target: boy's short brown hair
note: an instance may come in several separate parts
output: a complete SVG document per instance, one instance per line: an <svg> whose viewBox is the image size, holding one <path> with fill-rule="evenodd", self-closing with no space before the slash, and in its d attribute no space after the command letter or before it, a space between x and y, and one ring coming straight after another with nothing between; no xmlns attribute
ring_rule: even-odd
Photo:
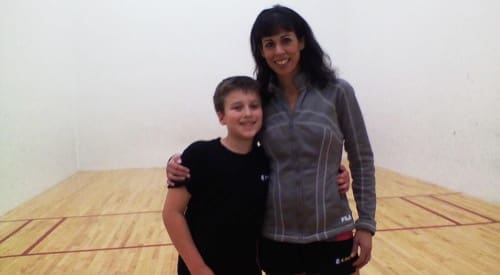
<svg viewBox="0 0 500 275"><path fill-rule="evenodd" d="M213 98L214 105L216 112L224 113L224 105L225 99L229 93L235 90L241 90L244 92L253 92L259 95L259 89L260 87L258 82L254 79L250 77L246 76L234 76L223 79L216 87Z"/></svg>

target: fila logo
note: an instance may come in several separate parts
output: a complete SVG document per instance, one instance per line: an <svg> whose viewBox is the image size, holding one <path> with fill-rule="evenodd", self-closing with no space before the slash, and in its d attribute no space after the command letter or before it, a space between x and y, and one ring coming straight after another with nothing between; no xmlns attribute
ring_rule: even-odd
<svg viewBox="0 0 500 275"><path fill-rule="evenodd" d="M341 216L341 221L342 223L347 222L352 220L352 216L349 214L347 215L346 215L342 217Z"/></svg>
<svg viewBox="0 0 500 275"><path fill-rule="evenodd" d="M268 180L269 178L269 176L267 175L261 174L260 178L262 182L264 182Z"/></svg>

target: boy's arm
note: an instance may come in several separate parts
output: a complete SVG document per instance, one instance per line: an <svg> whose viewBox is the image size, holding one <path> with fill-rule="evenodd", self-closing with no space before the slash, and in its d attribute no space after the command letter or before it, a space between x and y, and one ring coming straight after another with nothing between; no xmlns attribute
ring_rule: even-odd
<svg viewBox="0 0 500 275"><path fill-rule="evenodd" d="M192 274L202 274L213 275L212 271L205 263L194 243L184 215L186 208L191 196L185 186L175 188L170 188L167 194L163 211L163 218L164 224L172 241L178 252L186 264Z"/></svg>

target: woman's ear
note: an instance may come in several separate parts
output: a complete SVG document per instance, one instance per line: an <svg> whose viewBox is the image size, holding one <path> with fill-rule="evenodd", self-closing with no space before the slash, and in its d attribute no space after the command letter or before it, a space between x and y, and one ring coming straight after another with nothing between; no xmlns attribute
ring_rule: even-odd
<svg viewBox="0 0 500 275"><path fill-rule="evenodd" d="M303 50L305 47L305 42L303 38L299 40L299 46L300 50Z"/></svg>

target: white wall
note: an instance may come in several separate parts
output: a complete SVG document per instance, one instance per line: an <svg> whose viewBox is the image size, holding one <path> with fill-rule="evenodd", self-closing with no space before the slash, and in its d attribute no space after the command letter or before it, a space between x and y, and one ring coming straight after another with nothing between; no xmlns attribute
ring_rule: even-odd
<svg viewBox="0 0 500 275"><path fill-rule="evenodd" d="M108 169L128 167L147 167L164 165L166 158L172 153L180 150L194 139L219 135L220 131L211 103L211 96L218 81L223 77L234 74L252 74L252 62L249 54L247 38L251 22L256 12L243 3L234 7L227 1L218 2L200 1L198 5L191 1L154 1L150 2L134 1L98 1L90 2L86 1L80 15L78 28L81 71L78 113L81 169ZM233 8L231 13L226 12L229 7Z"/></svg>
<svg viewBox="0 0 500 275"><path fill-rule="evenodd" d="M0 214L4 213L15 206L39 193L72 174L76 171L75 120L74 115L75 75L71 43L67 40L71 18L68 10L64 7L36 1L2 1L0 5Z"/></svg>
<svg viewBox="0 0 500 275"><path fill-rule="evenodd" d="M212 103L212 95L216 85L222 78L237 74L252 75L254 67L249 44L250 29L256 16L262 9L273 6L276 1L233 1L229 0L207 1L95 1L82 1L77 24L80 72L78 100L79 148L81 169L108 169L134 167L164 166L168 156L183 149L193 140L212 138L224 134L224 129L218 124ZM290 7L307 9L312 17L319 11L322 19L329 20L331 13L323 12L330 10L337 12L330 1L311 1L307 3L299 1L286 1Z"/></svg>
<svg viewBox="0 0 500 275"><path fill-rule="evenodd" d="M249 46L249 31L257 13L263 8L270 7L275 1L124 1L120 0L96 1L10 1L0 2L1 41L0 45L1 137L2 160L1 165L2 194L0 200L10 197L4 205L14 205L27 197L11 200L18 193L7 191L7 184L36 194L41 189L30 186L42 182L56 182L76 170L163 166L167 157L196 139L213 137L223 134L213 110L211 97L216 84L224 77L236 74L252 74L253 66ZM500 177L499 114L493 107L499 106L500 43L495 26L500 26L500 19L493 14L500 8L498 1L433 1L429 0L403 4L395 0L369 1L298 1L280 1L295 9L308 20L322 46L330 55L340 75L353 83L365 115L378 165L496 202L500 197L494 185ZM40 173L52 174L41 179Z"/></svg>
<svg viewBox="0 0 500 275"><path fill-rule="evenodd" d="M348 42L349 48L342 54L347 58L341 68L359 91L376 156L377 165L432 182L500 204L500 193L498 186L500 179L500 40L499 32L500 20L500 1L400 1L386 0L373 2L352 2L348 25L349 33Z"/></svg>

